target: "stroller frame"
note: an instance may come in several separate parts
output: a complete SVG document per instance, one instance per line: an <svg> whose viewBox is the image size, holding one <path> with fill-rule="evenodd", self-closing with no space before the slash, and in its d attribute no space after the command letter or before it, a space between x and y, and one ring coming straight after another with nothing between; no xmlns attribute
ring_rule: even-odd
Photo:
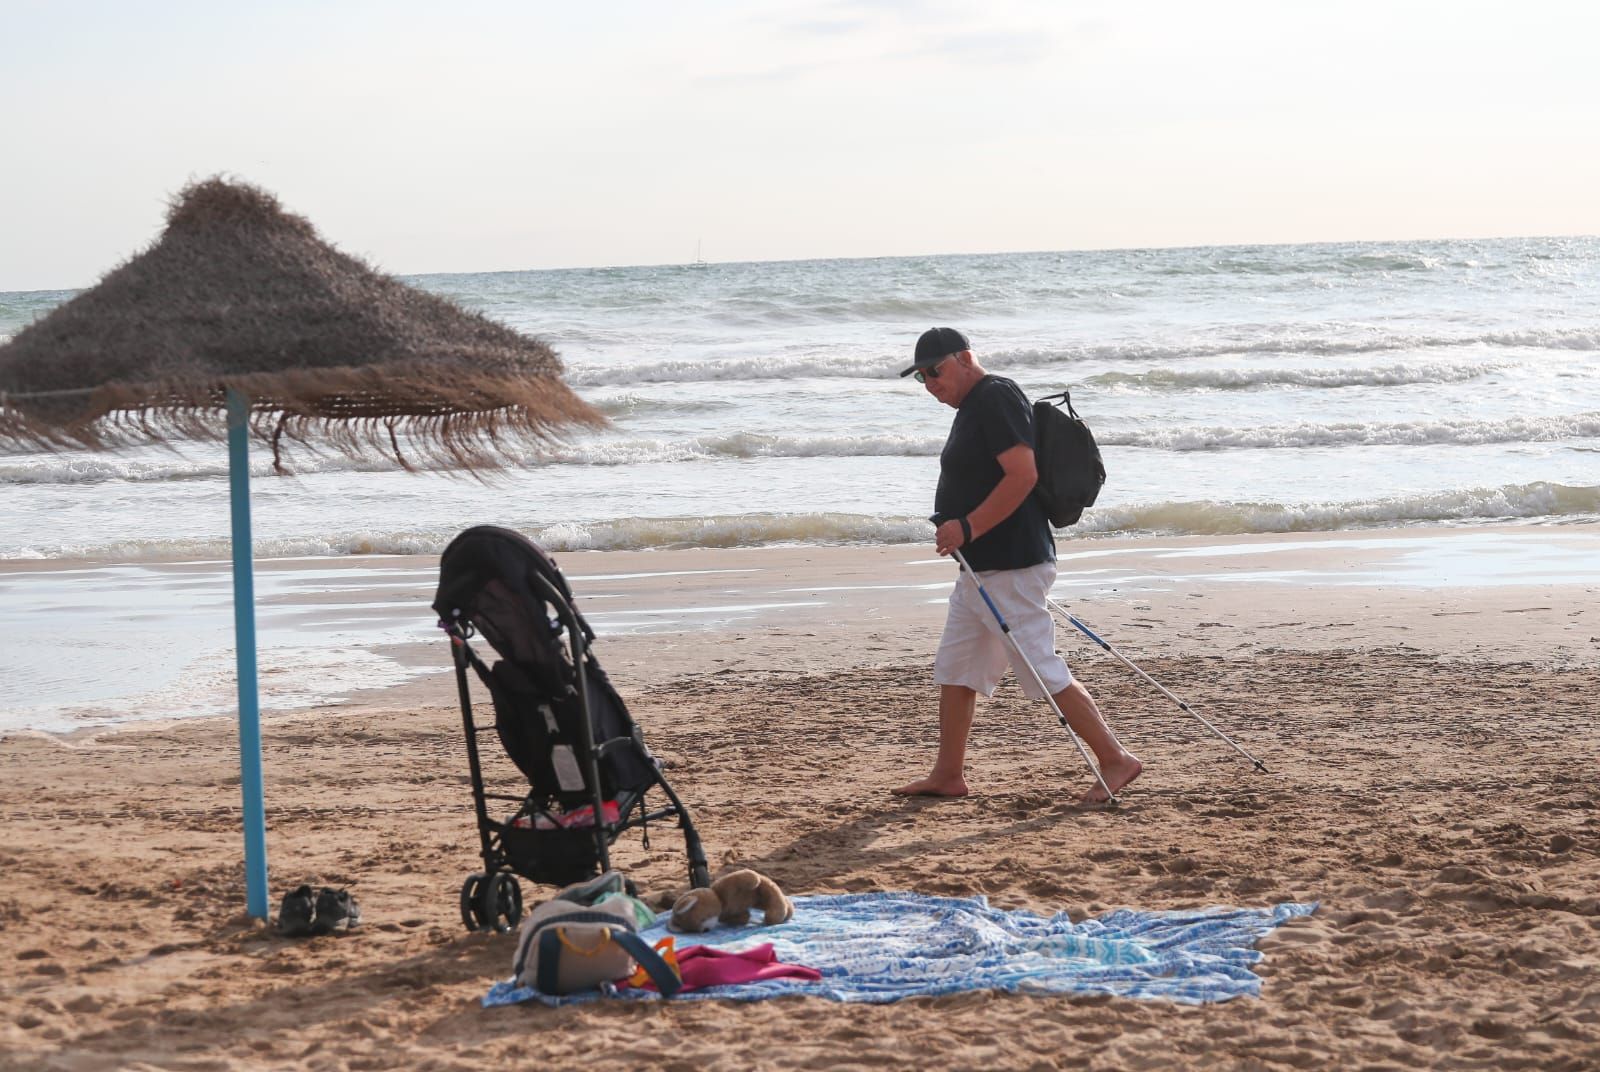
<svg viewBox="0 0 1600 1072"><path fill-rule="evenodd" d="M530 551L540 567L527 576L536 596L556 615L548 643L559 644L563 633L570 656L569 704L574 698L582 714L572 752L583 783L582 790L555 793L531 779L529 791L521 796L489 791L485 786L479 735L499 730L507 715L495 694L496 723L480 726L474 715L468 667L494 692L494 670L479 655L471 643L479 633L470 613L434 606L450 639L484 871L469 875L460 892L461 919L468 930L513 930L522 916L522 894L516 875L537 883L562 886L611 871L610 846L622 832L639 827L649 847L648 824L675 818L684 839L691 887L709 887L710 877L704 850L688 809L673 789L590 649L595 633L577 609L560 569L533 543L512 530L480 525L459 535L450 548L467 536L509 541ZM649 772L640 784L618 788L614 799L607 802L601 764L615 752L633 749L632 761ZM604 689L629 732L597 743L595 736L595 687ZM490 801L516 804L515 812L503 822L491 817ZM581 823L563 823L579 798L592 810ZM645 796L658 787L667 801L652 808ZM561 796L563 812L550 810ZM549 704L541 708L550 721Z"/></svg>

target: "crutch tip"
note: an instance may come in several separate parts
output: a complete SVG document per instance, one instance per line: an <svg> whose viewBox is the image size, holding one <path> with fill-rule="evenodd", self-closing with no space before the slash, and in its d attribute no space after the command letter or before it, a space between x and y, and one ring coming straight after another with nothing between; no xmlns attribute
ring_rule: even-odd
<svg viewBox="0 0 1600 1072"><path fill-rule="evenodd" d="M1254 760L1254 766L1255 770L1264 774L1270 773L1264 763L1259 760Z"/></svg>

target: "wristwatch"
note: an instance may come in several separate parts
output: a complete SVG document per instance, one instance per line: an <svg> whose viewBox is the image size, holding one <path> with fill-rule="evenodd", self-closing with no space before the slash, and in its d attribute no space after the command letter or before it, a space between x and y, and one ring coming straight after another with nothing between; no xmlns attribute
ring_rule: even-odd
<svg viewBox="0 0 1600 1072"><path fill-rule="evenodd" d="M970 544L973 539L973 535L971 527L967 517L962 515L958 520L963 533L963 545Z"/></svg>

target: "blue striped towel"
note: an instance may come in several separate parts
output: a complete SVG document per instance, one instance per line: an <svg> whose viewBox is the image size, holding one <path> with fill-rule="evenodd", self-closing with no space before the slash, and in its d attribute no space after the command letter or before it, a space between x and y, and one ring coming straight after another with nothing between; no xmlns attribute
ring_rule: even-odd
<svg viewBox="0 0 1600 1072"><path fill-rule="evenodd" d="M1046 918L1029 912L991 909L985 897L954 898L902 893L795 896L795 916L781 925L721 928L702 935L676 936L679 945L701 944L740 949L771 941L779 961L815 968L824 976L818 983L782 979L689 991L672 1000L718 999L752 1001L792 994L810 995L845 1002L886 1003L906 998L987 989L1040 994L1096 993L1197 1004L1258 995L1262 981L1250 967L1262 958L1254 943L1285 920L1313 913L1317 904L1284 903L1270 909L1224 908L1160 912L1119 910L1074 924L1065 912ZM635 1000L661 1000L654 991L610 990L554 997L507 981L496 984L482 1000L486 1007L536 1000L552 1006L594 1000L605 994ZM641 935L651 943L668 934L664 915Z"/></svg>

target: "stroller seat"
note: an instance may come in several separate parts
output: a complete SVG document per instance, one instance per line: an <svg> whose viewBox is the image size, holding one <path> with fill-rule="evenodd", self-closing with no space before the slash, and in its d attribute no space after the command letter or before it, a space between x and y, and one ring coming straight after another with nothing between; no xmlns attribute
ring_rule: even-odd
<svg viewBox="0 0 1600 1072"><path fill-rule="evenodd" d="M573 595L561 571L536 544L510 529L478 525L459 534L444 551L433 609L450 638L460 700L484 870L468 877L461 890L462 920L469 929L511 929L520 920L522 899L515 875L539 884L562 886L610 871L610 846L623 831L674 818L684 839L691 886L710 885L705 855L689 813L667 781L622 700L589 648L595 634L575 607ZM478 740L490 727L479 726L474 717L469 667L488 690L495 713L493 728L505 753L527 781L527 790L515 793L487 791ZM490 665L479 655L472 641L481 636L498 658ZM505 806L500 817L491 814L491 802ZM651 793L665 798L652 806Z"/></svg>

